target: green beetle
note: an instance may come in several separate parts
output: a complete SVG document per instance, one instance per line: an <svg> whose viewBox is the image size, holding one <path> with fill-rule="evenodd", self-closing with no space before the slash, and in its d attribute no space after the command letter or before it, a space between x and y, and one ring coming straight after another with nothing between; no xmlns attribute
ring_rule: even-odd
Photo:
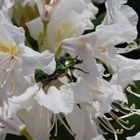
<svg viewBox="0 0 140 140"><path fill-rule="evenodd" d="M83 60L79 60L77 55L75 58L72 58L67 52L65 55L56 59L56 68L53 74L49 75L42 70L40 69L36 69L35 72L34 77L36 81L37 82L41 82L43 84L43 88L44 87L49 83L53 81L62 76L67 76L67 77L69 80L69 82L76 82L77 80L77 78L73 75L72 71L75 69L79 70L85 73L88 73L79 68L78 68L74 66L83 62ZM70 71L70 74L67 72Z"/></svg>

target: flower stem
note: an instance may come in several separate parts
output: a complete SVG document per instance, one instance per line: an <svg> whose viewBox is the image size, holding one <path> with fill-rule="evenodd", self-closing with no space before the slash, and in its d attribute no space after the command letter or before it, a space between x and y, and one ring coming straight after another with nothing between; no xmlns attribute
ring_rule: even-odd
<svg viewBox="0 0 140 140"><path fill-rule="evenodd" d="M20 135L26 136L25 137L29 140L33 140L33 139L29 133L26 129L27 128L25 128L21 130Z"/></svg>

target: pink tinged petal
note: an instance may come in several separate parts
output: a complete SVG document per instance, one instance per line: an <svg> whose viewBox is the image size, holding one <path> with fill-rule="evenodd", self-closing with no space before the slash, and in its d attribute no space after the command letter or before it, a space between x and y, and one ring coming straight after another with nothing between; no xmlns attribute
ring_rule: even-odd
<svg viewBox="0 0 140 140"><path fill-rule="evenodd" d="M73 108L74 99L73 98L73 91L69 90L71 89L64 90L66 89L62 89L58 90L56 87L52 86L48 89L48 91L46 95L42 89L41 89L37 95L35 96L35 100L41 105L52 111L54 113L59 113L61 112L67 114L71 112L72 112Z"/></svg>

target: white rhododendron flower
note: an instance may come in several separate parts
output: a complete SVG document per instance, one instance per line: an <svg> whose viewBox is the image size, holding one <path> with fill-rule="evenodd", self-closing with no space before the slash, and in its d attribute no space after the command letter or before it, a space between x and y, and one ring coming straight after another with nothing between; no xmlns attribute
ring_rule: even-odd
<svg viewBox="0 0 140 140"><path fill-rule="evenodd" d="M140 62L139 60L134 60L127 58L124 57L120 55L117 55L114 59L114 66L113 64L114 71L113 78L112 76L111 83L112 83L116 84L121 85L121 86L123 89L129 84L134 82L132 81L138 80L140 79L140 75L139 70L140 70L139 66ZM125 67L122 66L126 65L125 66ZM124 73L125 71L125 75Z"/></svg>
<svg viewBox="0 0 140 140"><path fill-rule="evenodd" d="M40 17L48 18L48 24L47 26L45 38L46 44L45 49L46 47L48 48L52 51L57 51L59 48L63 39L70 37L81 35L85 30L92 29L94 28L93 24L91 21L91 19L95 19L95 15L97 14L98 10L90 1L91 0L80 0L74 1L74 0L69 3L65 0L53 1L55 0L50 1L50 5L51 7L52 5L51 12L45 10L45 8L47 8L50 6L49 5L45 5L45 1L38 0L36 3L38 7L38 9L42 16ZM43 24L41 20L43 18L37 18L27 22L27 23L30 33L31 34L33 38L38 39L40 34L41 33L42 33L43 28ZM39 47L43 47L45 46L41 46Z"/></svg>
<svg viewBox="0 0 140 140"><path fill-rule="evenodd" d="M0 80L0 93L1 101L0 99L1 111L0 115L2 126L3 124L2 130L1 128L2 133L10 133L19 134L22 130L20 126L24 123L18 120L17 119L17 123L15 122L17 117L15 118L10 118L10 116L8 114L8 102L7 104L8 97L12 96L15 89L17 89L17 94L19 89L20 88L15 87L16 82L20 76L22 77L22 75L14 76L15 75L17 75L18 71L19 70L15 71L15 67L18 60L18 58L14 57L18 52L16 46L18 46L20 41L21 39L22 41L20 34L17 33L21 32L21 35L23 31L20 27L19 29L13 26L9 26L11 25L8 23L6 23L6 21L2 15L1 16L0 25L0 29L3 34L0 38L0 54L1 62L0 60L1 65L0 70L1 75ZM20 86L22 85L20 85L17 81L17 85ZM21 86L21 91L24 89ZM17 124L15 125L17 126L13 126L13 124ZM23 83L22 82L24 88L24 82ZM23 78L21 81L24 81ZM12 128L17 127L14 129ZM7 29L5 28L6 26L7 28Z"/></svg>
<svg viewBox="0 0 140 140"><path fill-rule="evenodd" d="M98 68L96 63L95 62L94 56L92 52L92 48L89 46L74 46L72 41L70 46L69 43L67 47L67 41L64 41L64 45L62 48L66 51L71 52L79 55L83 61L83 65L82 69L83 69L89 73L85 73L81 72L80 75L81 77L76 85L75 87L74 85L74 91L78 92L75 96L75 97L78 102L78 103L86 101L91 104L94 99L97 103L97 100L100 104L100 109L96 111L99 111L99 114L103 114L111 109L110 106L111 103L114 99L117 100L119 99L123 101L126 101L126 97L125 96L121 90L118 90L121 92L117 92L116 89L115 85L112 85L108 82L101 78L103 75L103 73L99 71L99 68ZM106 107L104 104L106 103ZM119 94L119 96L116 95ZM109 102L106 102L107 100ZM86 84L86 89L85 87Z"/></svg>
<svg viewBox="0 0 140 140"><path fill-rule="evenodd" d="M39 105L42 109L42 105L43 105L55 113L63 112L64 113L68 113L72 111L73 105L73 98L72 91L68 91L70 92L68 94L66 90L60 90L60 91L53 87L48 90L48 95L45 95L41 89L39 92L39 88L36 84L33 88L29 87L35 83L33 79L34 74L35 70L40 68L46 72L47 74L51 74L54 71L55 67L55 61L53 57L53 54L47 51L46 51L41 54L30 49L25 46L24 45L23 41L24 33L22 29L14 26L3 17L2 16L3 20L0 25L0 29L3 30L3 36L1 36L1 44L0 48L1 56L1 75L2 73L1 82L1 104L3 108L4 106L4 101L8 102L8 115L13 116L11 117L15 118L17 111L21 110L21 109L25 108L25 109L32 106L32 104L31 104L33 100L38 102L38 107ZM49 101L54 99L55 97L56 99L53 104ZM17 67L16 62L20 63L19 64L19 68ZM56 106L59 106L58 110L56 111ZM5 26L9 27L8 29L2 27ZM46 132L46 137L50 134ZM7 93L3 95L3 92ZM28 128L28 123L27 125L27 130ZM19 134L17 133L19 132L15 133L13 134ZM68 108L65 106L68 105ZM4 133L6 133L5 130ZM56 93L53 92L55 91ZM5 95L6 97L3 96ZM33 131L32 129L31 132ZM44 131L46 130L41 130Z"/></svg>
<svg viewBox="0 0 140 140"><path fill-rule="evenodd" d="M65 44L69 45L69 43L73 42L73 45L84 46L87 44L90 44L93 49L93 52L96 57L105 61L111 61L111 58L116 54L115 51L114 45L115 45L126 42L130 42L134 40L137 36L137 31L136 27L138 19L137 15L133 9L128 6L124 5L123 6L124 2L121 0L117 1L113 0L107 0L106 3L107 14L106 15L102 24L97 26L95 32L74 38L66 39L66 41L62 41L66 43ZM127 11L127 13L125 13L125 8ZM130 20L133 19L135 20Z"/></svg>
<svg viewBox="0 0 140 140"><path fill-rule="evenodd" d="M111 108L111 103L113 100L114 99L118 99L118 97L113 96L113 90L110 84L101 78L103 73L99 71L99 70L92 53L92 48L89 46L64 46L66 45L62 46L62 49L69 53L76 54L83 60L82 66L77 68L80 68L85 71L81 71L81 72L77 70L77 76L79 76L79 78L76 84L74 85L73 86L75 101L76 105L78 103L80 106L82 106L83 103L86 103L86 107L87 106L90 104L95 111L94 112L91 116L93 118L95 118L102 115L106 112L108 112ZM78 140L83 139L83 140L87 137L90 137L86 139L90 139L96 137L97 135L95 127L92 131L92 124L85 125L84 123L90 120L89 119L88 117L87 120L83 120L83 123L80 123L80 121L78 127L74 122L75 120L71 118L72 116L77 114L78 117L78 115L78 111L73 112L69 115L65 117L69 119L68 120L69 124L74 132L78 131L77 132L76 134L81 138L77 138ZM85 108L83 111L82 107L79 109L75 105L75 109L77 108L79 111L84 112L87 110ZM83 129L90 130L88 132ZM79 125L84 125L80 127L79 126ZM97 101L98 103L98 108L97 105ZM83 116L81 115L79 115L79 116Z"/></svg>
<svg viewBox="0 0 140 140"><path fill-rule="evenodd" d="M53 114L51 113L59 113L61 112L66 114L71 112L73 108L73 98L72 93L66 91L60 90L60 91L54 87L50 87L48 91L47 96L42 89L39 92L38 86L35 85L35 86L28 88L26 92L19 96L11 98L10 97L8 101L9 105L9 112L13 117L15 113L18 113L18 116L20 116L26 125L27 129L35 140L40 139L48 139L50 130L52 126L50 122L51 119ZM34 120L30 123L28 123L31 118L35 116L33 115L37 116L35 118L39 120L34 122ZM56 120L57 115L56 115L53 121L55 121L52 123L55 123L57 119ZM44 118L44 121L38 122L41 118ZM36 111L34 110L38 109L37 113L35 113ZM38 114L41 113L41 116ZM37 133L40 132L41 132L41 134ZM44 110L43 112L41 111ZM46 123L43 122L45 121Z"/></svg>
<svg viewBox="0 0 140 140"><path fill-rule="evenodd" d="M123 139L134 140L139 138L138 120L139 116L139 101L140 97L139 93L140 69L140 59L136 60L124 57L128 53L138 52L139 47L137 35L137 29L138 17L135 11L131 7L127 5L128 0L37 0L0 0L0 92L0 139L3 140L7 139L6 134L24 136L29 140L49 140L58 139L91 140L98 140L113 139L118 140ZM65 129L64 133L60 132Z"/></svg>
<svg viewBox="0 0 140 140"><path fill-rule="evenodd" d="M61 43L62 40L69 37L81 35L86 29L92 29L93 27L93 25L90 20L91 19L95 18L95 14L96 14L98 10L97 9L89 0L76 0L78 1L72 0L70 4L69 2L68 4L66 0L60 0L52 12L52 13L49 24L48 23L47 38L47 42L50 49L54 51L55 50L59 47L60 47ZM63 8L60 7L65 7Z"/></svg>

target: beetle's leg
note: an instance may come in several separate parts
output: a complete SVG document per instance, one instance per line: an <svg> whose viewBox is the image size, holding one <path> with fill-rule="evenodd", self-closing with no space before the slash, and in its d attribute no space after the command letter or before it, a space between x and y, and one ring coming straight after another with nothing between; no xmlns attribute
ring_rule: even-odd
<svg viewBox="0 0 140 140"><path fill-rule="evenodd" d="M72 81L72 80L71 76L67 73L66 74L67 78L69 79L69 83L73 82Z"/></svg>
<svg viewBox="0 0 140 140"><path fill-rule="evenodd" d="M72 82L77 82L77 79L74 75L71 70L70 70Z"/></svg>
<svg viewBox="0 0 140 140"><path fill-rule="evenodd" d="M89 72L87 72L79 68L75 67L70 67L71 70L75 70L74 69L84 72L83 73L89 74Z"/></svg>

